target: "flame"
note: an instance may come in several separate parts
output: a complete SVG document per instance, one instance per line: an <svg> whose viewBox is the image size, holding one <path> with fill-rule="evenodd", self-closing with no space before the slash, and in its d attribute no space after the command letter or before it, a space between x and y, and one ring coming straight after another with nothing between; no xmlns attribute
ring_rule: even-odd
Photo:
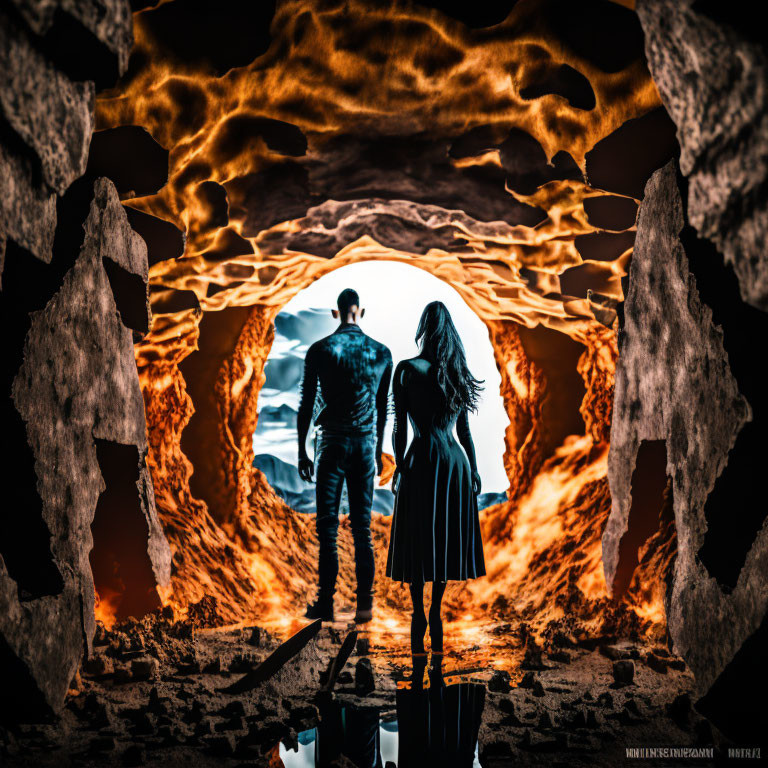
<svg viewBox="0 0 768 768"><path fill-rule="evenodd" d="M102 586L100 593L96 590L94 607L95 615L95 619L103 624L106 629L111 629L115 624L117 620L117 610L122 597L121 593Z"/></svg>
<svg viewBox="0 0 768 768"><path fill-rule="evenodd" d="M296 514L274 492L252 464L252 438L275 314L298 292L329 271L362 260L400 261L425 269L449 283L488 326L502 380L501 390L510 420L504 462L510 482L509 501L482 512L489 576L469 585L451 585L446 598L451 642L460 644L464 661L489 657L507 635L494 635L491 622L524 622L539 637L566 621L594 634L613 624L653 633L663 624L661 577L675 555L669 529L652 538L625 601L618 606L607 598L600 558L600 537L610 506L606 467L616 353L615 333L596 322L586 299L562 295L560 277L566 269L584 264L574 238L598 231L585 214L584 200L605 194L582 180L551 180L526 196L507 186L508 199L544 211L545 219L535 227L481 220L434 205L369 197L345 202L329 197L304 215L255 228L248 220L247 181L262 171L310 171L325 161L334 140L353 135L418 136L438 144L485 125L499 146L511 129L522 129L539 142L548 160L565 150L584 171L586 153L625 122L660 105L659 96L642 59L609 74L558 42L547 26L548 1L517 3L501 25L474 31L431 10L403 2L386 7L357 0L323 5L289 0L280 3L272 24L270 49L253 63L216 78L201 65L180 64L153 41L150 9L135 14L135 57L130 77L97 100L98 128L142 124L170 153L169 183L157 194L125 201L130 206L172 222L187 233L184 257L155 263L150 270L153 306L175 291L193 291L202 309L155 313L150 333L136 345L136 359L146 407L150 463L157 506L173 555L172 585L160 597L181 616L203 597L216 600L217 621L224 624L256 619L280 632L290 632L315 581L316 541L313 516ZM549 386L542 371L526 357L516 329L540 324L565 333L585 346L578 366L587 391L581 408L586 434L570 436L551 456L544 455L542 407ZM191 492L192 464L181 448L182 435L204 404L193 401L179 364L198 348L201 323L210 312L249 307L247 318L215 374L215 430L205 435L208 453L205 501ZM582 111L555 93L528 100L519 95L543 60L571 66L587 78L595 94L596 108ZM385 246L367 231L365 222L391 214L428 230L452 232L456 249L431 248L424 253ZM378 615L371 634L405 648L406 590L381 578L377 582ZM234 126L261 120L281 121L293 127L293 146L275 148L257 132L238 145L227 139ZM630 251L609 262L589 262L598 291L619 300ZM348 520L340 530L340 602L352 603L353 555ZM458 173L502 167L498 146L450 161ZM299 248L296 235L340 235L332 260ZM375 514L372 524L378 574L383 574L390 520ZM212 181L226 192L228 211L217 216L200 187ZM389 480L394 466L388 458L382 484Z"/></svg>

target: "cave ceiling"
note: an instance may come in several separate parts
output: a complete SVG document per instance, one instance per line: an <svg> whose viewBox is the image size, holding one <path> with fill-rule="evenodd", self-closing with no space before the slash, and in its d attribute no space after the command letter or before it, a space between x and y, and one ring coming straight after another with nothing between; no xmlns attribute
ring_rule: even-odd
<svg viewBox="0 0 768 768"><path fill-rule="evenodd" d="M124 152L104 151L119 189L131 221L148 242L154 326L143 347L150 358L159 339L182 336L202 311L262 303L276 308L327 270L362 259L402 260L429 270L453 285L484 320L511 319L530 327L540 323L581 339L620 299L634 237L636 207L648 175L676 150L675 134L644 61L641 30L632 9L604 0L575 4L552 0L510 2L508 14L492 13L486 5L455 18L437 7L405 3L292 1L258 5L229 2L219 16L195 2L173 1L134 13L135 42L128 71L116 87L98 96L95 146L124 147Z"/></svg>

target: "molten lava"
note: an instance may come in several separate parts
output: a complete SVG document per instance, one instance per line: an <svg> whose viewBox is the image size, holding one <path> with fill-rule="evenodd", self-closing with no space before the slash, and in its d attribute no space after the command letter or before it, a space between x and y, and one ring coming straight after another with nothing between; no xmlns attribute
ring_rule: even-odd
<svg viewBox="0 0 768 768"><path fill-rule="evenodd" d="M145 402L156 503L173 553L172 586L161 598L180 612L204 598L215 598L218 622L258 621L287 629L315 582L316 542L313 517L291 511L253 466L252 437L276 313L293 295L330 270L364 259L400 261L428 270L454 287L488 327L501 375L508 418L505 463L510 482L509 501L481 513L489 576L473 584L451 586L446 597L453 646L488 654L494 642L489 618L500 624L523 620L539 638L560 629L576 636L616 630L657 633L663 629L662 578L675 552L671 528L647 541L633 585L620 603L609 600L602 574L600 539L610 506L606 469L616 351L615 331L597 323L586 295L569 295L561 282L569 269L588 266L594 292L618 301L632 248L625 248L612 259L584 259L575 239L601 231L586 214L584 201L606 194L584 181L585 157L604 137L661 104L641 56L609 72L559 40L546 21L549 2L520 2L498 26L474 31L433 11L406 4L318 4L291 0L280 4L272 24L270 49L251 64L220 75L174 60L151 35L152 9L136 14L135 63L127 79L97 103L99 128L141 124L171 153L169 183L155 195L124 200L127 205L174 223L187 234L183 258L157 261L150 270L154 315L151 331L135 348ZM542 405L552 393L543 369L526 356L517 328L540 325L565 333L585 347L577 366L587 391L580 409L586 429L546 455ZM390 520L374 515L379 616L373 630L402 636L406 590L382 578ZM509 142L523 131L543 149L545 170L570 161L578 178L550 178L529 191L513 184ZM577 107L556 89L532 98L530 90L566 66L583 75L594 95L594 108ZM498 216L488 220L460 209L463 194L474 205L474 183L502 195ZM425 200L412 147L434 149L441 176L431 184L436 199ZM351 602L354 581L351 537L346 520L341 526L341 601ZM361 168L363 136L391 149L394 174L373 158L369 179ZM168 300L192 293L200 308L173 309ZM401 240L409 226L425 235L427 246ZM395 234L378 228L383 220L399 222ZM209 356L195 367L204 334ZM107 599L96 609L107 616Z"/></svg>

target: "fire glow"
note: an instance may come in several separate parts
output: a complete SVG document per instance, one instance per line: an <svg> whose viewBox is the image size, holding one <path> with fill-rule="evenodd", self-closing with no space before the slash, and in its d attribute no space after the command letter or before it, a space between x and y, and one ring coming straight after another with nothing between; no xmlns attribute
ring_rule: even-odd
<svg viewBox="0 0 768 768"><path fill-rule="evenodd" d="M151 467L158 510L174 555L172 587L160 597L182 614L204 597L216 599L215 622L255 621L288 633L315 581L315 521L288 508L253 465L252 437L276 313L292 296L328 271L363 260L401 261L426 270L453 286L490 329L510 424L506 436L505 465L510 482L509 501L481 513L489 576L469 585L451 585L447 595L449 649L488 655L493 647L492 627L523 619L540 638L559 627L573 635L622 629L656 635L663 632L662 578L670 562L670 532L649 541L629 590L620 602L609 599L603 578L600 539L610 507L606 468L616 350L615 332L596 321L588 300L561 293L560 275L568 268L589 263L598 293L619 301L631 249L612 261L583 261L574 238L600 231L587 218L583 201L605 194L581 180L554 179L526 195L506 187L509 199L546 215L536 226L482 220L433 205L367 196L346 203L330 198L314 207L328 213L328 231L380 216L412 217L426 232L450 230L456 248L432 247L423 252L384 245L360 227L327 258L298 247L299 235L318 234L318 221L308 214L253 227L247 181L261 173L302 171L324 161L334 140L369 131L384 136L455 137L484 126L499 145L511 129L524 130L538 141L550 163L558 152L568 152L583 173L587 152L625 122L659 106L659 96L641 60L610 74L558 44L542 23L547 3L519 3L501 25L476 32L433 11L402 5L386 10L355 2L322 11L292 0L281 4L273 21L271 48L252 64L216 77L169 60L147 32L144 13L136 13L136 48L145 62L122 86L102 96L97 105L99 128L141 124L170 152L170 182L156 195L123 201L129 206L172 222L187 233L184 257L157 262L149 271L155 317L150 332L135 348L146 407ZM182 449L182 434L199 410L179 365L198 348L204 317L231 308L248 308L215 377L217 433L211 436L212 475L222 479L204 501L190 489L193 465ZM544 455L542 406L548 386L541 371L526 356L516 328L540 325L568 335L585 347L577 366L587 392L581 407L586 433L568 437L551 455ZM376 514L372 524L377 560L377 618L371 634L405 645L406 590L382 578L390 520ZM566 65L584 74L594 92L596 107L585 111L556 93L525 99L519 93L548 66ZM341 601L351 602L354 581L351 537L346 520L341 524ZM458 173L479 168L503 168L500 150L492 148L451 160ZM193 291L201 307L167 312L163 304L174 291ZM212 181L227 203L220 211L202 186ZM263 133L280 128L276 121L296 128L284 141ZM368 41L351 50L343 41L351 32ZM193 119L181 119L183 103L197 105ZM102 595L98 616L108 619L110 600ZM238 132L245 124L254 132L244 140ZM389 29L386 46L374 30Z"/></svg>

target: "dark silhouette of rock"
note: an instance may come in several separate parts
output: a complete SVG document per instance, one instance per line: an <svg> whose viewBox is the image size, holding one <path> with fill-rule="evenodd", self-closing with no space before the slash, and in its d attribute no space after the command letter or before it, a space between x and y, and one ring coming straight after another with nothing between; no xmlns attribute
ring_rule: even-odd
<svg viewBox="0 0 768 768"><path fill-rule="evenodd" d="M765 245L768 234L768 58L763 40L755 39L753 30L759 27L756 5L733 4L713 12L715 4L686 0L637 0L637 14L644 31L647 63L669 114L676 125L681 150L679 166L690 182L686 214L701 236L711 240L737 272L744 300L763 310L768 310L768 258Z"/></svg>
<svg viewBox="0 0 768 768"><path fill-rule="evenodd" d="M132 333L122 320L105 265L108 259L118 269L146 282L146 258L143 244L130 228L112 183L104 179L96 182L83 226L83 239L58 287L43 308L33 314L24 342L24 358L11 387L13 402L26 427L26 439L34 458L40 538L33 540L17 525L18 509L4 510L2 552L5 559L12 548L27 556L33 569L49 568L48 582L26 583L28 569L22 564L12 572L0 560L0 638L16 668L16 698L34 710L59 708L84 653L89 652L94 631L94 584L89 557L92 541L89 531L104 484L96 452L96 440L134 447L136 480L132 511L145 530L142 550L131 554L145 560L156 584L167 584L170 577L170 552L156 515L151 480L145 463L146 445L143 403L134 359ZM12 693L14 685L2 689Z"/></svg>
<svg viewBox="0 0 768 768"><path fill-rule="evenodd" d="M620 338L608 473L613 505L603 538L603 558L608 584L613 585L619 562L620 541L627 529L632 501L630 483L644 443L658 441L665 445L666 461L659 471L672 477L675 527L684 547L678 549L666 601L667 621L674 652L682 656L695 675L697 693L704 694L723 673L730 679L718 682L730 690L748 684L750 663L729 664L743 645L749 657L748 639L759 626L768 607L768 531L758 526L743 543L742 566L732 589L718 583L697 555L705 540L709 523L705 509L717 479L735 459L732 449L740 433L753 417L753 411L742 392L732 370L721 327L713 322L713 310L703 302L680 235L686 221L674 163L656 172L649 182L639 214L637 238L629 276L629 288L624 305L625 326ZM721 300L722 291L707 291L713 304ZM655 666L672 666L660 657ZM699 254L689 254L692 263Z"/></svg>
<svg viewBox="0 0 768 768"><path fill-rule="evenodd" d="M35 184L34 177L34 165L31 159L0 143L0 232L41 260L47 263L51 261L56 219L56 196L46 188ZM2 262L0 258L0 275L2 270Z"/></svg>
<svg viewBox="0 0 768 768"><path fill-rule="evenodd" d="M39 162L45 184L60 194L85 171L89 144L93 127L93 110L94 88L91 82L75 83L53 66L39 51L21 27L17 25L4 13L0 12L0 69L5 73L0 85L0 113L20 139L34 154Z"/></svg>
<svg viewBox="0 0 768 768"><path fill-rule="evenodd" d="M112 0L96 3L73 0L59 0L31 3L20 0L10 0L33 33L41 38L40 44L47 55L61 69L75 80L94 80L99 88L113 85L119 75L125 71L133 41L131 9L127 0Z"/></svg>
<svg viewBox="0 0 768 768"><path fill-rule="evenodd" d="M158 192L168 181L168 151L157 142L146 129L140 126L121 126L115 128L97 131L93 134L90 144L87 168L87 174L94 176L106 176L114 183L121 196L140 197Z"/></svg>
<svg viewBox="0 0 768 768"><path fill-rule="evenodd" d="M629 685L634 681L635 667L633 660L619 660L613 662L612 669L615 684L619 686Z"/></svg>

